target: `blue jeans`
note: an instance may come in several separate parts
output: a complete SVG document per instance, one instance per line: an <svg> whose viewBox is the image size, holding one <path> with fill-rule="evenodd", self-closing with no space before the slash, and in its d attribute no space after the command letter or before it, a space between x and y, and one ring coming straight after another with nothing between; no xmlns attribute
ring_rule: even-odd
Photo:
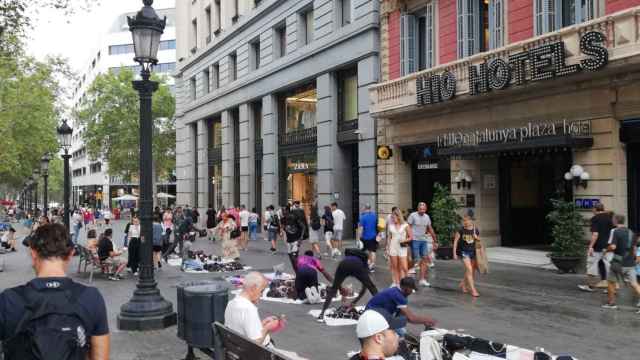
<svg viewBox="0 0 640 360"><path fill-rule="evenodd" d="M413 240L411 244L412 250L412 254L414 259L419 259L424 257L429 256L429 255L433 249L433 245L432 243L428 241L418 240Z"/></svg>
<svg viewBox="0 0 640 360"><path fill-rule="evenodd" d="M81 226L75 225L74 228L74 232L72 240L73 243L77 245L78 244L78 240L80 233Z"/></svg>
<svg viewBox="0 0 640 360"><path fill-rule="evenodd" d="M249 231L249 237L251 241L253 241L257 240L257 230L258 224L256 223L251 223L251 221L248 225Z"/></svg>

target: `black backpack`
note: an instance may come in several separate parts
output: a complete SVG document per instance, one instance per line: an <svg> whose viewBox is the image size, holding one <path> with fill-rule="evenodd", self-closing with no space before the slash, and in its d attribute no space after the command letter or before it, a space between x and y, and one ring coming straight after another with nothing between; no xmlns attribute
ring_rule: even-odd
<svg viewBox="0 0 640 360"><path fill-rule="evenodd" d="M284 230L287 235L287 240L291 239L290 242L299 240L299 239L302 234L302 228L301 228L297 218L293 213L289 213L286 218Z"/></svg>
<svg viewBox="0 0 640 360"><path fill-rule="evenodd" d="M87 328L82 319L81 313L77 300L86 288L78 284L71 282L69 288L62 290L49 290L41 292L28 285L21 286L10 290L16 293L25 303L25 313L16 328L15 335L4 342L4 360L85 360L89 353L89 338L87 334Z"/></svg>

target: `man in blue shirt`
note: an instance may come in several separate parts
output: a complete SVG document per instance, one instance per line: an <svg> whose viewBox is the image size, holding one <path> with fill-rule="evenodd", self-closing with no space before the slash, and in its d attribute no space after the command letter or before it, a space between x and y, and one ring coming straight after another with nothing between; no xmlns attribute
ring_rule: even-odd
<svg viewBox="0 0 640 360"><path fill-rule="evenodd" d="M73 355L83 354L89 360L109 360L110 335L104 299L97 289L74 282L66 276L66 270L73 255L74 246L65 227L59 224L46 224L37 229L30 241L30 254L37 277L24 285L4 290L0 295L0 335L6 360L19 360L28 358L32 351L48 351L59 354L63 351L73 351ZM29 308L38 310L34 312L26 311ZM34 350L34 346L45 347Z"/></svg>
<svg viewBox="0 0 640 360"><path fill-rule="evenodd" d="M431 327L435 326L435 321L429 317L416 314L411 311L408 306L408 297L416 291L417 287L414 277L406 277L401 279L399 288L394 286L386 289L378 293L369 300L366 309L383 309L390 314L404 322L405 326L396 330L399 336L403 338L406 333L406 323L421 324Z"/></svg>
<svg viewBox="0 0 640 360"><path fill-rule="evenodd" d="M358 229L359 237L363 244L363 248L367 251L368 257L369 271L374 273L374 269L376 257L376 252L378 247L378 243L376 239L377 235L377 214L371 210L371 204L365 204L364 209L359 218L359 225Z"/></svg>

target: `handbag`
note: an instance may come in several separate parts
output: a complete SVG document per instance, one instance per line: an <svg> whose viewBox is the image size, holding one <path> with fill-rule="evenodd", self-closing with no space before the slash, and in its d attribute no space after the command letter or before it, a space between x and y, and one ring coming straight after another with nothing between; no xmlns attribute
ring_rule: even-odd
<svg viewBox="0 0 640 360"><path fill-rule="evenodd" d="M234 239L240 237L241 233L240 234L240 229L236 228L235 229L231 231L230 235L231 239Z"/></svg>

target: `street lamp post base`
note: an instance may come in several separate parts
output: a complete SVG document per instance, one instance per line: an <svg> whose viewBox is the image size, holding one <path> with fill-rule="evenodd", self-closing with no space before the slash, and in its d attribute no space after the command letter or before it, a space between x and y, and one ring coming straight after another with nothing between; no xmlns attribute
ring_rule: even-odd
<svg viewBox="0 0 640 360"><path fill-rule="evenodd" d="M173 310L172 304L161 296L159 290L149 291L141 291L139 289L135 291L132 299L121 307L121 311L117 318L118 329L128 331L140 331L159 330L168 328L177 324L177 315Z"/></svg>

